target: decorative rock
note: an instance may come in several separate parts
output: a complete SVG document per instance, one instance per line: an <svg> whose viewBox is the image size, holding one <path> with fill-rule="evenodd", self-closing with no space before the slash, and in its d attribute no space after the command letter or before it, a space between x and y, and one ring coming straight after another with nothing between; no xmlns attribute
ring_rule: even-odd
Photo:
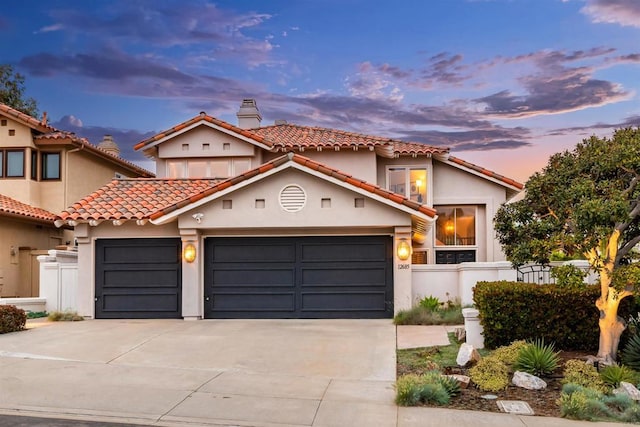
<svg viewBox="0 0 640 427"><path fill-rule="evenodd" d="M632 399L636 401L640 401L640 391L632 384L627 382L621 381L619 387L612 392L615 394L624 394L628 396Z"/></svg>
<svg viewBox="0 0 640 427"><path fill-rule="evenodd" d="M446 376L455 379L458 383L462 389L467 389L470 383L470 377L465 375L455 374L446 375Z"/></svg>
<svg viewBox="0 0 640 427"><path fill-rule="evenodd" d="M525 372L516 371L512 379L512 383L516 386L530 390L541 390L546 388L547 386L546 382L538 377Z"/></svg>
<svg viewBox="0 0 640 427"><path fill-rule="evenodd" d="M498 396L493 394L485 394L480 397L487 400L493 400L497 399Z"/></svg>
<svg viewBox="0 0 640 427"><path fill-rule="evenodd" d="M466 332L464 328L465 327L456 327L454 331L456 338L459 342L465 341L466 336Z"/></svg>
<svg viewBox="0 0 640 427"><path fill-rule="evenodd" d="M472 345L467 343L463 343L460 348L456 359L456 363L460 366L463 367L477 363L481 358L479 353Z"/></svg>

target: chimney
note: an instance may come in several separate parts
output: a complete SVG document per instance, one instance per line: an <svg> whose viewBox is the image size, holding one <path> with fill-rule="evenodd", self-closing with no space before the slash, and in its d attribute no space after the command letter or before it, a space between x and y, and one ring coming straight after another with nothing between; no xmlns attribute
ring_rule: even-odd
<svg viewBox="0 0 640 427"><path fill-rule="evenodd" d="M259 128L262 118L258 109L255 99L244 99L237 114L238 120L238 127L244 129Z"/></svg>
<svg viewBox="0 0 640 427"><path fill-rule="evenodd" d="M98 144L98 148L99 148L108 153L114 156L119 157L120 153L120 149L113 139L112 135L104 135L103 140Z"/></svg>

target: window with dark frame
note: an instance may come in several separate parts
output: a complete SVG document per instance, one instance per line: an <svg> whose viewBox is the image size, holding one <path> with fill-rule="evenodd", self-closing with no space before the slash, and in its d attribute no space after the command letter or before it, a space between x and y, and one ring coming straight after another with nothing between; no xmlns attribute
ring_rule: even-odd
<svg viewBox="0 0 640 427"><path fill-rule="evenodd" d="M30 176L32 180L37 180L38 176L38 170L37 166L38 156L38 152L35 150L31 150L31 172Z"/></svg>
<svg viewBox="0 0 640 427"><path fill-rule="evenodd" d="M17 178L24 177L25 165L25 154L24 150L6 150L6 177L13 178Z"/></svg>
<svg viewBox="0 0 640 427"><path fill-rule="evenodd" d="M6 149L4 150L0 150L0 177L7 178L21 178L25 176L25 149Z"/></svg>
<svg viewBox="0 0 640 427"><path fill-rule="evenodd" d="M60 180L60 153L42 152L41 155L41 180Z"/></svg>

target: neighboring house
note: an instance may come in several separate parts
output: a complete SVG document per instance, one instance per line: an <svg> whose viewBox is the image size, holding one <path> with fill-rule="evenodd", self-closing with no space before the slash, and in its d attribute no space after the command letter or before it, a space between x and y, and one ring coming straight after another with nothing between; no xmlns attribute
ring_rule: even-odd
<svg viewBox="0 0 640 427"><path fill-rule="evenodd" d="M412 304L411 264L504 260L504 256L494 237L492 218L500 205L522 191L522 184L452 156L445 148L335 130L281 123L260 128L261 117L254 100L244 100L238 114L238 127L202 113L134 146L156 161L158 179L117 179L80 200L58 215L56 223L74 226L78 247L78 308L81 315L99 318L293 318L389 317Z"/></svg>
<svg viewBox="0 0 640 427"><path fill-rule="evenodd" d="M51 212L60 212L73 202L112 180L115 176L130 177L152 177L153 174L119 157L118 146L107 136L98 148L71 133L58 130L47 124L45 119L39 120L0 103L0 297L29 297L38 295L38 275L39 267L35 257L56 246L72 244L73 236L68 226L61 229L54 227L55 215Z"/></svg>

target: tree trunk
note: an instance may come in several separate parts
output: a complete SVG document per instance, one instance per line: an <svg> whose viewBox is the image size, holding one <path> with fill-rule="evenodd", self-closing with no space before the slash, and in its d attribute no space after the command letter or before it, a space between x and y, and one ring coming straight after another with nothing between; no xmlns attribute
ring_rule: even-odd
<svg viewBox="0 0 640 427"><path fill-rule="evenodd" d="M612 300L612 298L607 298L607 307L600 310L600 317L599 324L600 330L599 349L597 357L600 362L606 365L611 365L615 363L621 335L626 327L625 323L617 314L619 300Z"/></svg>

